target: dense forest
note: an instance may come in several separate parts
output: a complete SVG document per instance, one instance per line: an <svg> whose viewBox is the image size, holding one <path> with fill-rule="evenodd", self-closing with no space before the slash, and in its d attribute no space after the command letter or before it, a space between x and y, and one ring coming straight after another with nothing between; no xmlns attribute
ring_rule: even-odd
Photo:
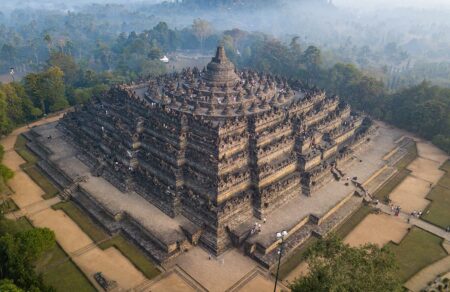
<svg viewBox="0 0 450 292"><path fill-rule="evenodd" d="M320 34L320 27L311 28L314 20L309 19L307 35L292 35L288 32L278 36L265 32L245 30L241 28L220 29L241 13L252 11L265 17L265 10L251 1L173 1L153 5L140 3L120 4L88 4L66 12L59 10L15 9L0 15L0 71L15 73L5 79L19 81L0 85L0 134L7 134L15 127L69 106L86 102L94 95L99 94L113 84L165 73L174 69L158 60L164 55L175 56L180 53L188 54L193 57L211 55L218 42L224 44L230 57L241 68L249 68L276 73L300 81L305 85L322 87L332 94L338 94L359 110L430 139L446 151L450 151L450 95L446 85L450 84L450 68L445 59L448 40L446 29L450 24L443 20L439 26L427 23L432 35L440 34L441 40L438 45L432 45L424 39L430 37L427 29L412 27L391 28L382 41L368 38L369 34L374 32L374 22L363 26L357 19L339 24L340 29L333 38L307 39L311 31ZM321 8L322 15L340 15L344 13L326 1L300 1ZM274 1L271 5L284 12L293 1ZM405 45L406 38L400 32L408 29L417 39ZM208 21L212 16L230 16L222 21ZM345 33L354 32L355 27L362 29L359 33L353 33L351 38L345 37ZM193 18L198 11L203 11L204 18ZM409 16L400 19L409 19L416 14L412 11ZM437 12L426 11L429 18ZM404 44L393 42L394 36ZM158 21L167 17L171 22ZM426 19L418 17L418 24Z"/></svg>

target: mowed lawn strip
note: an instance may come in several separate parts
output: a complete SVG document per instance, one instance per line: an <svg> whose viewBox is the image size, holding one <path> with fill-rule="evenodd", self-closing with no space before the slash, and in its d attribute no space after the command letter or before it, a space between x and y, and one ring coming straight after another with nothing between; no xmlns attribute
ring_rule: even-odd
<svg viewBox="0 0 450 292"><path fill-rule="evenodd" d="M394 189L404 180L408 177L411 172L405 168L400 170L385 182L379 189L374 192L373 197L381 201L386 202L389 197L389 196Z"/></svg>
<svg viewBox="0 0 450 292"><path fill-rule="evenodd" d="M373 197L381 201L387 201L391 192L412 172L406 168L418 157L417 146L414 142L414 144L407 148L408 151L406 155L399 160L396 164L396 168L399 171L395 174L377 190L374 192Z"/></svg>
<svg viewBox="0 0 450 292"><path fill-rule="evenodd" d="M360 223L363 219L373 211L373 207L364 204L358 209L343 222L336 228L334 232L338 236L343 239Z"/></svg>
<svg viewBox="0 0 450 292"><path fill-rule="evenodd" d="M400 170L404 169L410 164L418 157L418 153L417 144L414 142L412 145L407 148L407 154L399 160L396 164L397 169Z"/></svg>
<svg viewBox="0 0 450 292"><path fill-rule="evenodd" d="M145 275L148 279L152 279L161 273L161 272L151 261L148 257L144 255L142 251L134 245L126 240L122 235L118 235L108 240L103 242L98 245L101 249L106 249L110 247L114 247L122 253L125 257L129 259L132 264Z"/></svg>
<svg viewBox="0 0 450 292"><path fill-rule="evenodd" d="M412 276L425 267L443 258L448 255L444 248L442 247L443 239L417 227L413 227L410 231L399 244L391 242L386 245L394 252L399 267L398 276L403 284Z"/></svg>
<svg viewBox="0 0 450 292"><path fill-rule="evenodd" d="M54 185L39 169L36 165L39 160L33 153L26 148L27 139L23 135L19 135L14 146L15 151L27 162L21 165L21 167L26 174L38 185L40 186L45 193L43 196L44 199L49 199L54 197L58 195L59 191Z"/></svg>
<svg viewBox="0 0 450 292"><path fill-rule="evenodd" d="M59 191L41 171L34 165L23 168L23 171L46 193L42 196L45 199L49 199L54 197L58 195Z"/></svg>
<svg viewBox="0 0 450 292"><path fill-rule="evenodd" d="M8 198L2 202L0 202L1 203L0 208L0 212L4 212L2 213L5 214L19 210L18 206L17 206L11 198Z"/></svg>
<svg viewBox="0 0 450 292"><path fill-rule="evenodd" d="M72 202L68 201L66 202L61 202L52 206L53 210L63 210L82 230L95 242L100 242L110 237L102 228L97 225L90 219L86 213L85 213Z"/></svg>
<svg viewBox="0 0 450 292"><path fill-rule="evenodd" d="M446 171L445 175L440 179L438 183L431 191L427 196L427 197L431 202L421 217L424 220L437 226L446 229L450 224L450 161L448 161L440 168L445 171Z"/></svg>
<svg viewBox="0 0 450 292"><path fill-rule="evenodd" d="M27 139L22 135L19 135L16 140L14 147L14 150L27 162L21 167L25 167L33 165L37 163L39 158L32 153L26 148Z"/></svg>
<svg viewBox="0 0 450 292"><path fill-rule="evenodd" d="M84 291L88 292L96 290L79 268L72 261L60 246L57 243L54 248L43 255L36 265L36 270L42 273L45 283L52 286L58 291L64 292L67 291Z"/></svg>

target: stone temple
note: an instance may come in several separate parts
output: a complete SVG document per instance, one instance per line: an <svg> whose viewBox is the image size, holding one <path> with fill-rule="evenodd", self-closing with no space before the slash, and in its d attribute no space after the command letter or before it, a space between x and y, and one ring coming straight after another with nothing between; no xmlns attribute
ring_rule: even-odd
<svg viewBox="0 0 450 292"><path fill-rule="evenodd" d="M153 257L163 261L185 249L185 244L200 244L218 255L233 246L243 246L247 253L263 262L270 262L269 253L273 252L276 241L267 223L267 235L264 240L256 222L264 222L274 213L294 204L296 214L304 214L292 222L289 232L294 235L306 221L312 220L307 206L308 198L313 199L316 190L335 178L343 175L338 166L350 157L353 148L366 140L372 124L368 118L356 113L336 96L328 96L322 91L301 86L299 82L290 82L278 76L250 71L237 71L232 62L228 60L223 47L218 47L216 54L204 70L190 69L131 84L114 86L108 93L69 113L52 129L37 129L27 136L31 141L31 148L42 157L41 167L59 184L66 194L84 192L84 196L78 196L77 202L110 231L118 226ZM102 199L96 199L83 184L83 178L74 178L76 165L80 165L77 175L83 172L80 162L67 167L74 158L58 165L58 158L47 159L58 143L64 143L62 152L76 149L76 156L83 164L91 180L104 181L115 187L115 191L104 191ZM151 206L139 216L130 211L115 213L107 208L116 192L120 192L122 210L139 201L138 207ZM164 228L175 229L171 236L162 235ZM45 135L53 136L50 143ZM78 182L79 188L71 187Z"/></svg>

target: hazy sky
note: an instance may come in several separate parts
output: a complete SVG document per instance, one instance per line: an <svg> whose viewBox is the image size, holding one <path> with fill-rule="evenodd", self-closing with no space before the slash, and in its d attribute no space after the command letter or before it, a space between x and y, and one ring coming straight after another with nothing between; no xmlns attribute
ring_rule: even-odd
<svg viewBox="0 0 450 292"><path fill-rule="evenodd" d="M432 8L438 8L443 7L450 8L450 0L333 0L333 3L338 6L352 6L356 8L365 8L397 6L405 7L405 6L409 7Z"/></svg>

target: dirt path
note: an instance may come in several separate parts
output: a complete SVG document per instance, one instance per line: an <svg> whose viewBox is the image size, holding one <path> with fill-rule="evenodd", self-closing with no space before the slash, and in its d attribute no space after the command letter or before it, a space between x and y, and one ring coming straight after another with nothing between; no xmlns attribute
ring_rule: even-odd
<svg viewBox="0 0 450 292"><path fill-rule="evenodd" d="M71 256L73 260L94 285L97 289L101 289L93 278L93 274L97 272L102 272L109 279L117 281L120 290L127 290L131 289L140 283L146 280L143 274L135 268L129 260L125 257L115 248L109 248L105 250L98 248L88 236L80 229L78 225L67 216L63 211L51 209L51 205L58 202L58 198L47 201L42 198L44 191L30 178L20 169L20 165L25 162L13 149L17 136L28 129L26 126L15 130L11 135L4 138L0 141L5 149L5 157L4 164L15 171L15 176L8 184L14 192L12 198L21 210L11 215L26 215L33 225L37 227L46 227L52 229L55 233L58 242L67 254ZM31 125L39 125L59 119L63 115L60 115L46 119L41 120Z"/></svg>

